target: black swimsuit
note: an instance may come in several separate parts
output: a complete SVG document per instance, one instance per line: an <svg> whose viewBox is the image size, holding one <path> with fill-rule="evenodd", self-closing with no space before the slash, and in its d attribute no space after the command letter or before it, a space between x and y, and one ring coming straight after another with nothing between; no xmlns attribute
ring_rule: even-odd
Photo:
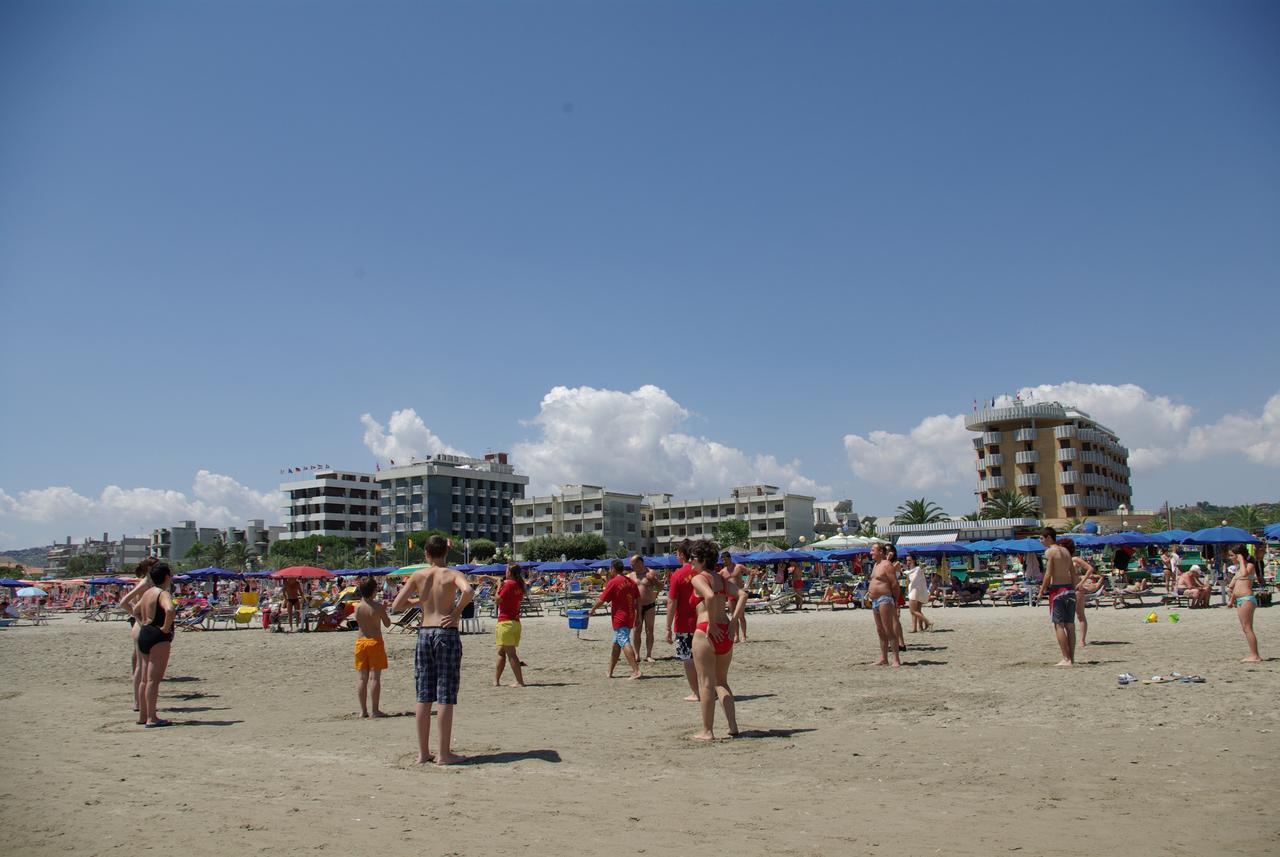
<svg viewBox="0 0 1280 857"><path fill-rule="evenodd" d="M137 643L139 651L143 654L148 654L155 645L165 642L171 642L174 638L173 632L165 633L161 630L165 622L166 612L162 606L158 597L155 604L156 610L151 622L144 625L140 629Z"/></svg>

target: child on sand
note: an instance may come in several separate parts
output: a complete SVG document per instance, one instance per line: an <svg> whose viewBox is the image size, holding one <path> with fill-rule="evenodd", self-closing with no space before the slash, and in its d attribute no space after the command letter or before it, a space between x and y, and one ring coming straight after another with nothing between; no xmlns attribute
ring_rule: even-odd
<svg viewBox="0 0 1280 857"><path fill-rule="evenodd" d="M367 695L371 696L373 718L387 717L380 709L380 675L388 666L388 662L381 627L390 627L391 620L383 604L374 600L377 590L377 582L371 577L364 577L357 585L357 592L361 598L354 615L358 626L358 635L354 645L354 668L359 671L358 694L362 719L371 716L365 700Z"/></svg>

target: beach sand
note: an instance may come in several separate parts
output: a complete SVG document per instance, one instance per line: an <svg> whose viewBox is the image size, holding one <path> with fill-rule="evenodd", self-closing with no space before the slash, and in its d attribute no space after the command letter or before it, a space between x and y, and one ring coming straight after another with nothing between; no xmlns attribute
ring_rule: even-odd
<svg viewBox="0 0 1280 857"><path fill-rule="evenodd" d="M731 676L746 737L703 746L688 739L699 725L678 663L661 641L645 681L605 680L608 620L597 618L579 641L558 616L526 621L522 649L529 689L494 688L492 633L464 637L464 679L455 727L455 749L473 760L457 768L418 767L413 717L359 720L350 657L355 634L271 634L258 629L179 634L159 706L175 727L147 731L131 723L128 626L58 618L47 626L0 630L0 709L6 729L0 772L0 810L6 855L107 854L146 851L200 855L299 853L549 854L682 854L708 848L727 854L1180 855L1278 853L1276 810L1280 659L1243 666L1244 644L1233 610L1180 611L1181 623L1143 624L1146 609L1090 610L1092 645L1075 669L1052 668L1057 654L1045 608L927 609L940 631L911 635L902 670L872 667L877 638L866 610L750 617L751 642L737 647ZM413 710L413 636L388 634L391 667L384 675L383 709L407 714ZM1264 657L1280 655L1280 609L1263 609L1255 618ZM1172 671L1204 676L1207 683L1117 686L1116 676L1127 671L1146 677Z"/></svg>

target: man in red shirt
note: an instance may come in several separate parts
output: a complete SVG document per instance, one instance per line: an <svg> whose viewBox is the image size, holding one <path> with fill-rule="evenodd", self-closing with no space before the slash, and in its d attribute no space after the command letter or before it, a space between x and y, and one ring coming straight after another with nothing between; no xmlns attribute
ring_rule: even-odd
<svg viewBox="0 0 1280 857"><path fill-rule="evenodd" d="M675 644L677 657L682 661L691 692L684 701L698 701L698 682L696 670L693 662L692 645L693 636L697 622L697 608L693 601L694 593L692 582L695 573L690 563L691 542L686 539L676 548L676 556L683 565L670 577L667 608L667 625L666 642Z"/></svg>
<svg viewBox="0 0 1280 857"><path fill-rule="evenodd" d="M595 611L607 601L611 604L613 639L607 677L612 678L620 653L624 654L632 671L631 679L639 679L641 675L637 656L631 640L632 629L636 619L639 590L635 582L625 575L625 568L620 558L612 561L608 580L599 598L589 611L588 616L594 615Z"/></svg>

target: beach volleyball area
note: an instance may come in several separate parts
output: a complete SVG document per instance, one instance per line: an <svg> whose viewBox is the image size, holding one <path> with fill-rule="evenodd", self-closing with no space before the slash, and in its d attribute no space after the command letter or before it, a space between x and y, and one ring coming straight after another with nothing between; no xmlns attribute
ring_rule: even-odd
<svg viewBox="0 0 1280 857"><path fill-rule="evenodd" d="M132 723L129 626L61 616L42 626L5 628L0 637L5 746L2 767L4 853L15 855L397 853L468 855L681 854L708 848L732 855L897 854L1161 855L1274 854L1280 846L1272 802L1277 786L1280 610L1259 609L1255 622L1265 662L1247 666L1235 611L1155 609L1156 623L1143 621L1151 609L1089 610L1090 640L1075 668L1053 668L1058 654L1045 608L962 607L926 609L938 631L908 635L901 670L869 665L879 653L872 618L865 610L750 616L750 642L737 646L731 679L744 736L707 745L690 740L700 722L672 648L659 640L644 680L606 679L609 619L596 617L578 640L560 616L526 619L520 648L530 688L493 688L493 632L464 636L463 681L454 727L454 750L470 758L457 768L418 767L413 707L413 635L388 632L389 670L383 674L383 720L358 719L351 633L277 634L258 629L179 633L158 707L174 727L149 731ZM1118 684L1124 672L1145 680L1175 672L1205 681Z"/></svg>

